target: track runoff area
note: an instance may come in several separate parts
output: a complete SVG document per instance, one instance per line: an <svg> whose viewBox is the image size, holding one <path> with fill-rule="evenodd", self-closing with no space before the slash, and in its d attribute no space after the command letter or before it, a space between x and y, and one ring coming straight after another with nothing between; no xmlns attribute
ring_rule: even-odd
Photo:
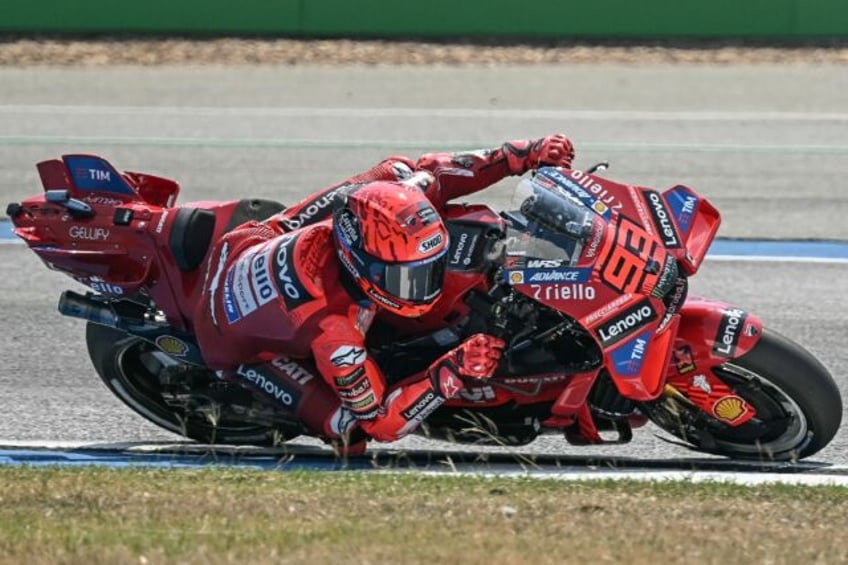
<svg viewBox="0 0 848 565"><path fill-rule="evenodd" d="M364 457L340 459L324 448L307 445L288 445L281 448L269 449L246 446L214 446L189 443L157 443L98 444L79 442L26 442L0 441L0 465L84 467L196 469L201 468L222 468L284 472L301 471L337 472L414 473L451 476L528 477L537 479L582 481L611 480L711 482L753 486L775 484L848 487L848 466L811 462L780 463L749 461L732 461L716 458L635 459L620 457L541 455L533 452L400 450L375 447Z"/></svg>
<svg viewBox="0 0 848 565"><path fill-rule="evenodd" d="M717 458L633 459L624 457L574 456L565 457L521 452L399 450L373 447L366 457L340 460L326 449L305 445L294 445L279 449L198 445L190 443L136 443L114 444L76 442L21 442L0 440L0 465L48 466L53 465L74 467L94 465L118 468L136 467L185 468L227 467L275 471L333 471L412 472L447 475L469 474L502 477L530 477L554 480L599 480L622 479L652 481L724 482L747 485L775 484L848 486L848 466L813 462L779 463L748 461L730 461ZM757 261L803 263L848 263L848 242L729 239L717 239L706 257L708 261L735 262ZM9 220L0 220L0 243L21 243L13 234Z"/></svg>

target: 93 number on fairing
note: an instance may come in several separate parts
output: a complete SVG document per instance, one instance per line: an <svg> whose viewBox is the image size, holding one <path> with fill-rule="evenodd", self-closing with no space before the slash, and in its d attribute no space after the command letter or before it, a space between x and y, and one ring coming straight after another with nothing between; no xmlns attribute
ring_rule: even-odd
<svg viewBox="0 0 848 565"><path fill-rule="evenodd" d="M636 293L643 285L649 273L645 270L648 262L656 252L658 245L645 230L626 217L621 216L616 227L616 244L609 254L602 268L601 274L602 280L620 293ZM656 273L650 276L657 277Z"/></svg>

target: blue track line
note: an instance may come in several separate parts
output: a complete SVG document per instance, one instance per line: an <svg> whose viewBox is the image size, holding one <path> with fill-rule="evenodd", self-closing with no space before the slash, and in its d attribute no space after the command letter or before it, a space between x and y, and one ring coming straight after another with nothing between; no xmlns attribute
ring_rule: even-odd
<svg viewBox="0 0 848 565"><path fill-rule="evenodd" d="M791 484L835 484L848 486L848 468L815 461L793 462L741 461L712 458L641 459L611 456L584 456L512 452L495 452L410 450L399 452L390 448L375 448L363 457L339 460L327 449L293 445L285 449L252 448L190 444L134 444L49 446L38 442L13 442L7 445L0 443L0 466L45 467L87 467L177 469L231 469L284 472L299 471L332 472L344 471L417 472L432 475L526 477L566 480L614 479L708 481L728 481L746 484L782 483Z"/></svg>
<svg viewBox="0 0 848 565"><path fill-rule="evenodd" d="M209 453L196 455L167 453L157 454L142 454L108 450L94 450L76 451L72 450L0 449L0 465L51 466L103 466L115 468L181 468L194 469L216 467L236 467L244 469L290 471L309 470L318 471L363 470L374 468L371 461L364 459L352 459L347 462L331 458L308 457L300 456L293 458L270 456L241 456Z"/></svg>
<svg viewBox="0 0 848 565"><path fill-rule="evenodd" d="M719 238L712 243L708 256L764 257L784 258L788 257L826 259L839 259L848 260L848 242L840 241L802 240L770 240L748 239L727 239Z"/></svg>
<svg viewBox="0 0 848 565"><path fill-rule="evenodd" d="M11 222L7 219L0 219L0 240L7 240L16 239L12 231L12 226Z"/></svg>

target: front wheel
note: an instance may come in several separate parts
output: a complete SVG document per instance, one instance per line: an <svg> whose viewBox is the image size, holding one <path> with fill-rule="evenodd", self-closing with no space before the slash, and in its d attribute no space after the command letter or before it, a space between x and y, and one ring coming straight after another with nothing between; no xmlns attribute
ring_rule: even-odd
<svg viewBox="0 0 848 565"><path fill-rule="evenodd" d="M827 369L810 353L794 342L772 331L764 330L759 342L745 355L713 368L713 373L756 410L756 417L740 426L733 427L680 400L676 394L667 394L659 400L644 407L650 418L660 427L692 445L697 450L740 459L775 460L797 460L814 454L826 446L836 434L842 420L842 402L839 390Z"/></svg>

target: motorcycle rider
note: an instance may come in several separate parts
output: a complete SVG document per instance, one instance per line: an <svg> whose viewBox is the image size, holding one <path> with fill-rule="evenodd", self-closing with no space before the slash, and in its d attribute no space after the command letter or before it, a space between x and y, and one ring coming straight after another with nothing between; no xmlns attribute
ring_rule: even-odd
<svg viewBox="0 0 848 565"><path fill-rule="evenodd" d="M575 153L569 139L559 134L535 140L505 142L500 148L470 152L425 154L417 162L405 157L390 157L368 171L319 192L265 222L249 222L224 235L211 250L200 303L196 306L195 332L207 364L295 414L314 433L329 440L343 439L357 427L374 440L393 441L411 432L439 406L463 390L463 378L485 379L493 375L505 343L492 335L476 334L434 362L427 371L390 387L377 364L369 356L364 341L378 307L400 316L417 317L428 311L439 297L447 261L448 233L440 214L448 200L483 189L509 175L518 175L542 165L570 167ZM310 359L321 378L314 377Z"/></svg>

